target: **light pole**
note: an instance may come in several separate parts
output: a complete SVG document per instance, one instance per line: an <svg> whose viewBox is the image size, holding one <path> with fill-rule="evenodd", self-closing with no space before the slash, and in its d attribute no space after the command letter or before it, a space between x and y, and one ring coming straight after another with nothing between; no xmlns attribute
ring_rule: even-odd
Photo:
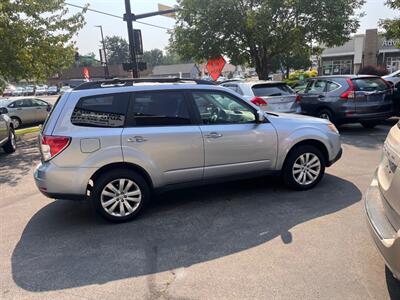
<svg viewBox="0 0 400 300"><path fill-rule="evenodd" d="M103 26L99 25L94 26L100 28L101 34L102 43L103 47L104 57L104 63L105 61L104 69L105 79L108 79L109 77L109 73L107 57L105 43L103 33L102 27Z"/></svg>

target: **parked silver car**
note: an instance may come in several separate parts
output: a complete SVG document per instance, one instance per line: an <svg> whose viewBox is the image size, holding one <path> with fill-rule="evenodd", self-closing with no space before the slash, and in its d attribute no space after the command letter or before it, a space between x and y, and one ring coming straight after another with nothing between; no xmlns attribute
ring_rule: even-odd
<svg viewBox="0 0 400 300"><path fill-rule="evenodd" d="M286 83L278 81L256 81L230 80L232 81L227 81L221 84L221 86L228 88L236 92L242 96L248 101L258 106L263 110L268 111L291 113L300 113L300 106L299 104L300 98Z"/></svg>
<svg viewBox="0 0 400 300"><path fill-rule="evenodd" d="M370 231L378 248L386 262L388 267L396 278L400 280L400 122L392 128L384 144L382 159L375 176L368 190L365 201L367 215Z"/></svg>
<svg viewBox="0 0 400 300"><path fill-rule="evenodd" d="M51 108L50 104L40 99L27 97L23 97L19 98L0 99L0 108L5 108L8 110L8 114L12 121L14 129L18 128L23 124L28 124L39 123L44 122Z"/></svg>
<svg viewBox="0 0 400 300"><path fill-rule="evenodd" d="M6 108L0 107L0 145L6 153L11 153L15 152L16 148L16 138L12 122L8 115L7 116L8 111Z"/></svg>
<svg viewBox="0 0 400 300"><path fill-rule="evenodd" d="M56 104L42 130L40 138L42 161L35 170L34 175L37 187L45 195L52 198L73 199L90 199L99 213L109 220L118 222L130 220L138 214L149 199L150 192L230 178L241 178L266 174L281 174L286 184L293 189L303 190L312 188L322 179L325 169L341 157L340 137L335 126L326 120L292 114L267 114L226 88L213 85L204 81L191 81L180 79L137 79L122 81L89 82L65 93Z"/></svg>

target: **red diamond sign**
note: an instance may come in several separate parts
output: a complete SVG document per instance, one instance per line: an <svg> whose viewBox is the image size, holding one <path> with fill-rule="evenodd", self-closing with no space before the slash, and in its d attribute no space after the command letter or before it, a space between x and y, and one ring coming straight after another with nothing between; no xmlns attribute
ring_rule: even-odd
<svg viewBox="0 0 400 300"><path fill-rule="evenodd" d="M208 60L207 65L206 67L209 74L215 82L221 74L222 71L226 63L225 59L221 56L219 58L213 59Z"/></svg>

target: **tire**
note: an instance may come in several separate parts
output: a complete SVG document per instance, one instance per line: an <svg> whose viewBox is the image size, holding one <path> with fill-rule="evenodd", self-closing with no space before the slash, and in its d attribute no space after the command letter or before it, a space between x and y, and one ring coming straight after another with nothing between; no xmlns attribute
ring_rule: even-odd
<svg viewBox="0 0 400 300"><path fill-rule="evenodd" d="M11 117L12 122L13 124L13 128L16 129L20 127L22 123L20 119L17 117Z"/></svg>
<svg viewBox="0 0 400 300"><path fill-rule="evenodd" d="M140 214L147 203L150 195L149 187L145 179L141 175L134 171L126 169L116 169L102 174L94 183L91 198L92 203L97 213L107 220L116 223L120 223L132 220ZM119 185L120 181L124 179L123 188L127 188L130 183L130 187L127 192L132 194L130 198ZM110 185L114 186L114 191L110 189ZM129 207L134 211L129 212Z"/></svg>
<svg viewBox="0 0 400 300"><path fill-rule="evenodd" d="M376 121L364 121L360 122L363 127L367 129L372 129L376 127L376 126L380 124L380 122Z"/></svg>
<svg viewBox="0 0 400 300"><path fill-rule="evenodd" d="M5 152L10 154L11 153L15 152L17 147L16 144L16 138L15 133L13 128L10 128L9 136L9 140L7 142L3 147L3 149Z"/></svg>
<svg viewBox="0 0 400 300"><path fill-rule="evenodd" d="M316 117L329 120L330 122L335 123L335 119L333 113L328 109L324 109L320 110L317 114Z"/></svg>
<svg viewBox="0 0 400 300"><path fill-rule="evenodd" d="M326 164L324 157L318 148L310 145L301 145L291 150L286 158L282 171L282 175L285 185L292 189L297 190L307 190L312 188L318 184L321 180L325 172L325 168ZM305 162L308 156L309 163L315 160L316 158L315 162L308 166L301 164L301 158L302 156ZM305 177L304 184L302 182ZM302 172L306 170L306 173ZM306 167L306 169L302 169Z"/></svg>

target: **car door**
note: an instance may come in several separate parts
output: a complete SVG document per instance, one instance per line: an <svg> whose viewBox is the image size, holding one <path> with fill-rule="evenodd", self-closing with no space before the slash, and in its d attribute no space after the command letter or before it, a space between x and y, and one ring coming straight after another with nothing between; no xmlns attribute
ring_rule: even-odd
<svg viewBox="0 0 400 300"><path fill-rule="evenodd" d="M301 94L301 100L300 104L302 113L310 115L316 115L321 105L321 102L324 102L326 97L326 87L327 83L325 80L317 79L312 79L308 84L305 93Z"/></svg>
<svg viewBox="0 0 400 300"><path fill-rule="evenodd" d="M159 185L164 185L201 180L203 176L204 158L204 152L202 135L199 126L193 121L194 111L183 91L164 91L139 92L132 94L128 115L128 123L122 134L122 143L124 159L133 163L137 159L155 174Z"/></svg>
<svg viewBox="0 0 400 300"><path fill-rule="evenodd" d="M31 99L33 107L34 105L35 111L35 118L36 122L44 122L46 119L49 112L49 104L42 100L38 99Z"/></svg>
<svg viewBox="0 0 400 300"><path fill-rule="evenodd" d="M205 161L204 174L205 179L216 177L269 170L275 167L277 152L277 135L273 126L269 123L257 123L256 118L256 110L244 101L236 97L231 94L220 91L192 91L192 98L197 109L198 117L201 124L200 128L203 136Z"/></svg>
<svg viewBox="0 0 400 300"><path fill-rule="evenodd" d="M12 109L12 114L10 111L10 116L15 116L19 118L22 122L23 123L31 123L34 121L36 112L32 105L31 99L21 99L15 101L11 103L8 107Z"/></svg>

